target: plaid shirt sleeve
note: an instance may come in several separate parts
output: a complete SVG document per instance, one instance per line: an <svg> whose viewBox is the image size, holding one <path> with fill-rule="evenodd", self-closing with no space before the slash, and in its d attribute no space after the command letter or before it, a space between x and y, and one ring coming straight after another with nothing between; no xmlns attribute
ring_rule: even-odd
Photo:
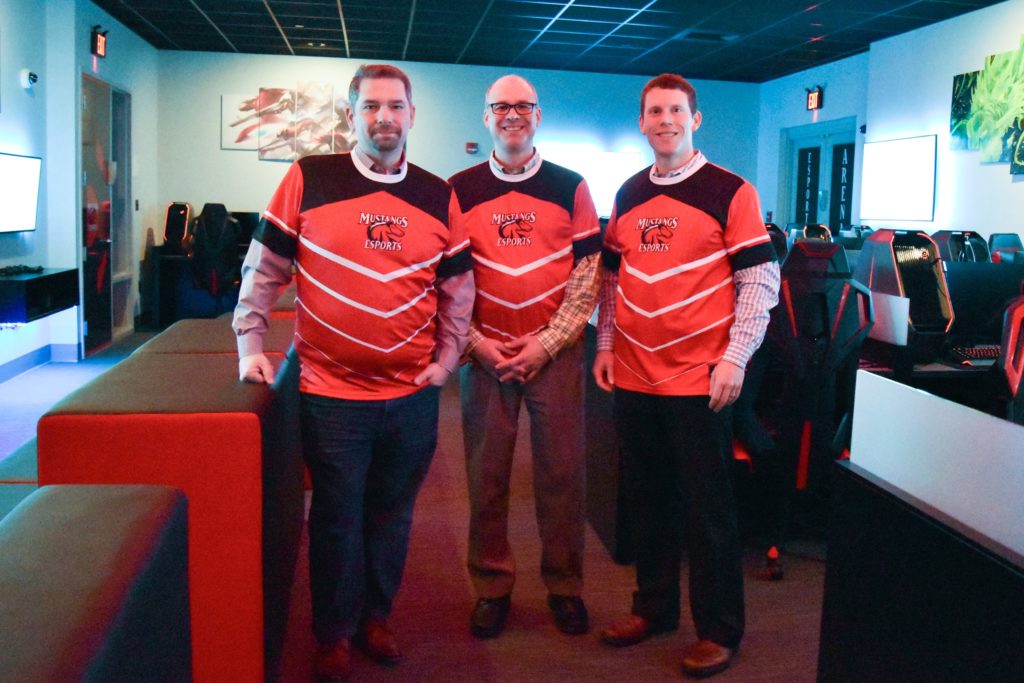
<svg viewBox="0 0 1024 683"><path fill-rule="evenodd" d="M599 309L597 328L597 351L612 351L614 347L614 330L615 294L618 284L618 272L603 268L598 305Z"/></svg>
<svg viewBox="0 0 1024 683"><path fill-rule="evenodd" d="M736 289L736 300L735 319L729 331L730 341L722 358L744 369L750 358L763 341L770 317L769 312L777 304L780 284L780 269L777 262L772 261L738 270L734 274Z"/></svg>
<svg viewBox="0 0 1024 683"><path fill-rule="evenodd" d="M600 278L598 271L600 260L600 254L592 254L582 258L573 268L568 280L562 302L547 325L537 335L539 341L551 358L555 358L560 350L574 342L580 335L595 307Z"/></svg>

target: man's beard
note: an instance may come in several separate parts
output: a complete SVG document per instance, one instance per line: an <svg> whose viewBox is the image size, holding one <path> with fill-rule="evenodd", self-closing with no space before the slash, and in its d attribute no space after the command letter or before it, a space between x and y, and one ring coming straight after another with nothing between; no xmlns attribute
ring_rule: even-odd
<svg viewBox="0 0 1024 683"><path fill-rule="evenodd" d="M369 131L369 137L377 148L382 151L391 151L399 148L402 144L401 127L383 124L378 124L371 127ZM393 137L380 138L376 137L381 134L389 134L393 134Z"/></svg>

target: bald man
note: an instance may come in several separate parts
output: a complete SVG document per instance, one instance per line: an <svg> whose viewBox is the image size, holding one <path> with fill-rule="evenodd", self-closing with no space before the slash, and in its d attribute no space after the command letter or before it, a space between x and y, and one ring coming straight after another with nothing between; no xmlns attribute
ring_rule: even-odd
<svg viewBox="0 0 1024 683"><path fill-rule="evenodd" d="M494 82L486 92L483 120L494 142L490 159L451 177L470 239L477 293L467 351L471 362L463 367L461 378L463 424L471 511L468 568L478 599L471 616L470 633L481 638L494 638L504 630L517 568L507 535L510 479L520 408L525 403L529 416L537 519L542 545L541 572L556 627L565 634L585 634L590 624L581 596L584 537L584 358L580 335L595 306L601 238L597 215L587 184L579 174L541 159L532 141L542 118L536 89L521 76L507 75Z"/></svg>

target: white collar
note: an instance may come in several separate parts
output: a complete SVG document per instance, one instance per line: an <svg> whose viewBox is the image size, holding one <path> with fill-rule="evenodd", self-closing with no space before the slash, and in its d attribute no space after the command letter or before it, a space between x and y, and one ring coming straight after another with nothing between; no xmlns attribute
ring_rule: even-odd
<svg viewBox="0 0 1024 683"><path fill-rule="evenodd" d="M404 150L397 173L383 173L375 170L376 164L358 145L353 148L351 157L355 167L364 177L376 182L387 183L391 184L401 182L406 177L407 171L407 164Z"/></svg>
<svg viewBox="0 0 1024 683"><path fill-rule="evenodd" d="M698 150L689 160L679 167L670 171L664 175L657 174L657 164L651 166L649 175L651 182L660 185L669 185L677 183L690 177L707 163L706 157Z"/></svg>
<svg viewBox="0 0 1024 683"><path fill-rule="evenodd" d="M542 160L539 151L535 149L533 154L521 172L511 173L503 167L493 151L489 158L489 163L491 171L498 179L509 182L521 182L536 175L540 168Z"/></svg>

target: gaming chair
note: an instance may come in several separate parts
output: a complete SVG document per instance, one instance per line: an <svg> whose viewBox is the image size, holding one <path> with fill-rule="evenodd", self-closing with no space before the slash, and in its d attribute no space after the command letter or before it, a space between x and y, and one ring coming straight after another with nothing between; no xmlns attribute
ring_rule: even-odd
<svg viewBox="0 0 1024 683"><path fill-rule="evenodd" d="M848 454L855 377L860 349L875 319L870 290L852 277L844 249L841 244L812 239L796 241L783 267L779 306L773 309L765 344L773 365L778 399L765 415L774 433L776 445L769 482L775 542L769 556L785 537L790 515L791 500L797 491L807 491L820 498L827 492L827 481L832 461Z"/></svg>

